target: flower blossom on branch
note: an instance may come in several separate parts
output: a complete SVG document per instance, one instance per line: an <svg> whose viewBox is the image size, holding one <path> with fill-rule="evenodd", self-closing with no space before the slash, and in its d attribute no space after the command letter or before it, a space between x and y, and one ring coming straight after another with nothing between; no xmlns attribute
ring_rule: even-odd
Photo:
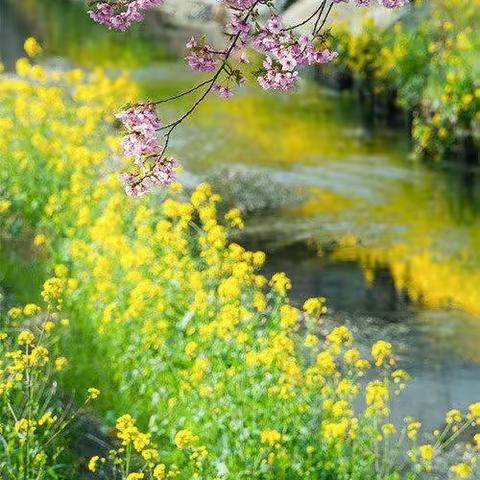
<svg viewBox="0 0 480 480"><path fill-rule="evenodd" d="M210 45L205 37L197 38L191 37L186 45L187 53L185 60L193 71L212 74L208 79L188 90L158 101L133 106L118 115L127 132L123 142L125 154L134 158L132 170L121 175L127 194L136 196L145 194L157 185L167 185L173 181L176 162L173 158L165 156L172 133L187 118L193 113L207 96L212 92L228 100L233 94L233 87L245 84L247 80L248 53L254 51L261 56L260 67L253 73L258 84L266 90L289 91L299 82L301 67L323 65L333 61L338 55L326 47L324 26L335 4L351 2L362 8L375 2L386 8L397 8L406 4L409 0L319 0L317 8L308 18L294 26L285 26L275 8L272 0L219 0L227 10L229 19L225 28L225 47L217 48ZM114 29L125 30L135 21L142 20L144 11L163 4L163 0L109 0L95 3L89 15L96 21ZM156 110L159 105L188 95L195 98L190 108L174 121L165 125L160 122ZM300 34L297 29L308 24L314 24L309 32ZM161 142L159 132L163 137Z"/></svg>
<svg viewBox="0 0 480 480"><path fill-rule="evenodd" d="M111 29L125 31L131 26L133 22L139 22L143 20L144 16L143 12L162 5L165 0L120 0L116 1L102 1L93 3L92 10L87 11L91 18L96 22L106 26Z"/></svg>
<svg viewBox="0 0 480 480"><path fill-rule="evenodd" d="M157 115L155 105L151 103L142 103L134 106L125 111L118 113L117 117L123 124L127 132L123 140L123 146L125 154L134 158L134 171L123 173L121 178L127 193L132 196L139 196L147 193L155 186L165 186L171 184L175 178L174 171L176 164L176 159L163 156L165 151L161 146L157 137L157 131L162 125Z"/></svg>

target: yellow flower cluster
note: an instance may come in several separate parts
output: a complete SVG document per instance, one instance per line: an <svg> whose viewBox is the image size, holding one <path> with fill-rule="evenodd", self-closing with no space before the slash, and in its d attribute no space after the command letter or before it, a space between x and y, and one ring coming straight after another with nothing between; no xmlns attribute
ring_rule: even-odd
<svg viewBox="0 0 480 480"><path fill-rule="evenodd" d="M12 320L30 322L30 327L15 334L0 333L0 433L4 442L0 453L1 471L5 478L13 478L25 471L26 478L41 477L46 475L65 446L61 434L75 417L77 412L65 412L61 403L55 396L57 381L51 372L63 370L67 362L65 357L54 355L58 349L58 337L52 335L52 328L46 326L55 325L57 312L52 312L52 304L47 304L45 308L35 304L28 304L23 307L13 307L9 312L10 325ZM32 315L40 315L36 322L31 322Z"/></svg>
<svg viewBox="0 0 480 480"><path fill-rule="evenodd" d="M181 449L186 448L192 447L198 440L198 436L194 435L190 430L185 429L177 432L175 436L175 443L177 447Z"/></svg>
<svg viewBox="0 0 480 480"><path fill-rule="evenodd" d="M272 429L267 429L263 431L262 431L260 435L261 443L266 444L272 446L280 442L281 442L282 437L281 433L276 430Z"/></svg>

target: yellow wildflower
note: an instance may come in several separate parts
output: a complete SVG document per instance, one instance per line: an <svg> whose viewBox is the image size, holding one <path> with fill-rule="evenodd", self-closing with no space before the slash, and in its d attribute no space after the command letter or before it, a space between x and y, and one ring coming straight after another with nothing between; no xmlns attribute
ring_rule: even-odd
<svg viewBox="0 0 480 480"><path fill-rule="evenodd" d="M33 333L27 330L23 330L18 336L17 339L17 343L20 345L29 345L33 343L34 337Z"/></svg>
<svg viewBox="0 0 480 480"><path fill-rule="evenodd" d="M420 454L421 458L428 461L431 460L434 454L435 450L433 446L429 444L424 444L419 447Z"/></svg>
<svg viewBox="0 0 480 480"><path fill-rule="evenodd" d="M24 49L28 56L33 57L37 56L38 55L42 52L42 48L34 37L30 37L25 40L24 45Z"/></svg>
<svg viewBox="0 0 480 480"><path fill-rule="evenodd" d="M156 465L153 471L153 478L156 480L164 480L166 477L166 466L163 464L159 464L157 465Z"/></svg>
<svg viewBox="0 0 480 480"><path fill-rule="evenodd" d="M174 439L175 443L178 448L182 449L190 447L194 445L198 439L198 437L194 435L191 431L187 429L184 429L177 432Z"/></svg>
<svg viewBox="0 0 480 480"><path fill-rule="evenodd" d="M189 341L185 347L185 352L188 356L193 357L195 356L198 349L198 345L196 342L192 341Z"/></svg>
<svg viewBox="0 0 480 480"><path fill-rule="evenodd" d="M273 275L271 279L270 284L275 291L282 295L285 295L287 291L291 289L291 282L284 272L280 272Z"/></svg>
<svg viewBox="0 0 480 480"><path fill-rule="evenodd" d="M92 387L89 387L87 393L88 391L88 399L96 399L98 398L100 394L100 390L96 388Z"/></svg>
<svg viewBox="0 0 480 480"><path fill-rule="evenodd" d="M8 316L14 319L18 318L21 314L22 316L22 309L17 307L12 307L7 313Z"/></svg>
<svg viewBox="0 0 480 480"><path fill-rule="evenodd" d="M470 466L464 463L458 463L460 464L456 464L451 467L451 471L459 477L457 478L463 479L467 478L470 474L471 470Z"/></svg>
<svg viewBox="0 0 480 480"><path fill-rule="evenodd" d="M458 423L462 421L462 413L457 409L453 409L447 412L445 420L448 425L452 425Z"/></svg>
<svg viewBox="0 0 480 480"><path fill-rule="evenodd" d="M228 211L225 216L225 219L229 221L231 227L240 229L240 230L244 228L244 224L242 219L240 210L236 208L235 208Z"/></svg>
<svg viewBox="0 0 480 480"><path fill-rule="evenodd" d="M469 418L476 422L478 426L479 423L480 425L480 402L472 404L468 406L469 414Z"/></svg>
<svg viewBox="0 0 480 480"><path fill-rule="evenodd" d="M413 420L408 423L407 428L407 435L409 439L413 439L417 436L418 432L421 427L421 422L415 421Z"/></svg>
<svg viewBox="0 0 480 480"><path fill-rule="evenodd" d="M282 437L281 433L276 430L272 429L265 429L267 430L263 430L260 434L260 437L261 443L266 444L272 446L281 441Z"/></svg>
<svg viewBox="0 0 480 480"><path fill-rule="evenodd" d="M4 213L5 212L10 209L11 203L11 202L7 200L0 200L0 214ZM0 72L1 74L1 70Z"/></svg>
<svg viewBox="0 0 480 480"><path fill-rule="evenodd" d="M126 480L141 480L145 478L145 476L143 472L134 472L127 475Z"/></svg>
<svg viewBox="0 0 480 480"><path fill-rule="evenodd" d="M382 430L385 436L391 435L396 433L396 428L393 424L389 423L387 423L382 426Z"/></svg>
<svg viewBox="0 0 480 480"><path fill-rule="evenodd" d="M57 416L53 415L52 412L48 411L42 415L38 421L38 425L41 426L45 424L50 425L54 423L57 419Z"/></svg>
<svg viewBox="0 0 480 480"><path fill-rule="evenodd" d="M28 304L24 306L23 313L28 316L36 315L40 313L41 312L41 308L38 305L34 304Z"/></svg>
<svg viewBox="0 0 480 480"><path fill-rule="evenodd" d="M55 370L57 371L61 371L67 366L68 362L66 358L62 356L58 357L57 357L54 362Z"/></svg>
<svg viewBox="0 0 480 480"><path fill-rule="evenodd" d="M40 246L44 245L47 241L47 237L43 234L37 234L34 238L34 245L36 246Z"/></svg>
<svg viewBox="0 0 480 480"><path fill-rule="evenodd" d="M314 316L318 316L322 314L322 313L326 313L327 309L325 305L325 298L321 297L317 297L315 298L311 298L306 300L303 305L303 310L308 314Z"/></svg>
<svg viewBox="0 0 480 480"><path fill-rule="evenodd" d="M385 365L395 365L395 359L392 352L392 345L388 342L380 340L382 341L378 341L372 346L371 353L375 361L375 365L378 367Z"/></svg>
<svg viewBox="0 0 480 480"><path fill-rule="evenodd" d="M94 472L96 471L98 460L99 462L99 456L95 456L91 457L88 463L88 467L89 471Z"/></svg>

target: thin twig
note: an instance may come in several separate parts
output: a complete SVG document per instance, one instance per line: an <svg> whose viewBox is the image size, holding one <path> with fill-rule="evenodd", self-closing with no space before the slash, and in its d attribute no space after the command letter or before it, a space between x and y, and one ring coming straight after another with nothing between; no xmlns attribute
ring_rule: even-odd
<svg viewBox="0 0 480 480"><path fill-rule="evenodd" d="M320 27L314 33L314 35L316 35L323 30L323 28L332 10L334 4L335 3L331 2Z"/></svg>
<svg viewBox="0 0 480 480"><path fill-rule="evenodd" d="M326 3L326 0L324 0L320 6L316 9L314 13L310 15L307 19L297 24L283 29L283 31L290 31L304 25L310 21L324 8L324 4Z"/></svg>
<svg viewBox="0 0 480 480"><path fill-rule="evenodd" d="M190 94L211 82L211 78L195 86L188 90L170 97L160 100L153 102L152 101L153 105L157 105L169 102Z"/></svg>
<svg viewBox="0 0 480 480"><path fill-rule="evenodd" d="M328 0L323 0L319 14L316 21L313 29L312 33L314 36L318 29L318 25L322 17L327 1Z"/></svg>

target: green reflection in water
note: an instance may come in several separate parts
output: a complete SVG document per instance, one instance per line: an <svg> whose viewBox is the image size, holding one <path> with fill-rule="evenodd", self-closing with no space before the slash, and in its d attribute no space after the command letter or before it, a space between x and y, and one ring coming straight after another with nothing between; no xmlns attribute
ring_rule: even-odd
<svg viewBox="0 0 480 480"><path fill-rule="evenodd" d="M134 25L128 32L121 32L111 31L93 22L86 13L87 7L81 2L38 0L25 0L18 2L11 0L5 0L14 14L20 15L29 35L33 35L39 38L50 56L60 56L85 66L96 66L122 68L131 68L163 61L173 58L164 42L157 41L144 25Z"/></svg>

